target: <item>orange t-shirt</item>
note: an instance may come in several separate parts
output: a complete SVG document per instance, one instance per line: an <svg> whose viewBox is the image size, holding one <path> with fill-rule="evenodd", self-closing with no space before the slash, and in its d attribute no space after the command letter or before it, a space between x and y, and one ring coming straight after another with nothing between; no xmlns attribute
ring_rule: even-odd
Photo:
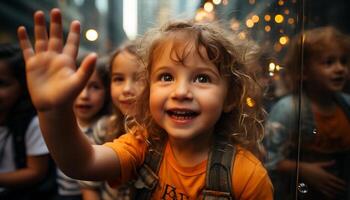
<svg viewBox="0 0 350 200"><path fill-rule="evenodd" d="M350 149L350 136L349 132L350 128L350 124L343 110L337 105L335 112L325 115L314 111L314 115L318 134L316 134L315 140L311 148L316 149L322 152L332 153L336 152L347 151Z"/></svg>
<svg viewBox="0 0 350 200"><path fill-rule="evenodd" d="M199 199L205 184L205 180L207 160L204 161L193 167L183 167L178 164L175 159L170 146L168 142L165 150L163 160L158 174L159 178L159 183L151 198L154 199ZM258 159L248 151L238 146L232 174L232 185L235 197L235 199L251 199L268 200L273 199L273 188L267 172ZM111 183L112 185L116 185L126 181L136 176L135 173L137 168L142 165L147 147L146 143L136 139L132 134L128 133L113 141L104 145L112 148L116 152L121 164L121 178Z"/></svg>

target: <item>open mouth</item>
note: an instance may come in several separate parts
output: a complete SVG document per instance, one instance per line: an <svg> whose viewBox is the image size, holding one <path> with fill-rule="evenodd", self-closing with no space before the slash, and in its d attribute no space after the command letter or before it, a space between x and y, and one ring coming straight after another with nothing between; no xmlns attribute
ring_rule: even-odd
<svg viewBox="0 0 350 200"><path fill-rule="evenodd" d="M194 118L199 115L199 112L194 111L190 110L186 110L180 109L182 110L177 109L173 109L171 110L167 110L166 113L172 118L176 120L180 120L181 121L186 120L190 120Z"/></svg>
<svg viewBox="0 0 350 200"><path fill-rule="evenodd" d="M132 100L123 100L119 101L121 104L125 104L130 105L134 103L136 101Z"/></svg>
<svg viewBox="0 0 350 200"><path fill-rule="evenodd" d="M338 78L333 78L332 81L333 83L338 84L343 84L345 82L345 78L343 77L336 77Z"/></svg>
<svg viewBox="0 0 350 200"><path fill-rule="evenodd" d="M77 105L76 108L82 110L87 110L91 108L91 106L89 105Z"/></svg>

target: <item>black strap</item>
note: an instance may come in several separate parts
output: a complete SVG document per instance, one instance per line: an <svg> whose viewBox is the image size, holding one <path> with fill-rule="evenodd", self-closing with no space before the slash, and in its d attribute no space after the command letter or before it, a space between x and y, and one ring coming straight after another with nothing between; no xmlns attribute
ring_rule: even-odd
<svg viewBox="0 0 350 200"><path fill-rule="evenodd" d="M164 152L166 143L165 139L160 139L158 140L148 140L149 144L148 152L146 154L145 160L143 164L138 171L138 179L134 184L135 188L138 190L135 199L142 200L150 199L153 192L158 184L159 180L158 174L163 157Z"/></svg>
<svg viewBox="0 0 350 200"><path fill-rule="evenodd" d="M232 189L232 183L231 185L232 176L231 172L234 164L235 150L234 146L228 142L229 141L224 139L226 138L218 137L215 140L213 147L209 155L209 158L207 166L206 177L206 183L205 188L203 191L203 200L234 200L234 195Z"/></svg>
<svg viewBox="0 0 350 200"><path fill-rule="evenodd" d="M209 156L206 175L206 186L202 193L204 200L233 200L234 198L231 182L232 178L231 173L233 167L235 154L235 147L225 139L217 136ZM153 192L158 184L159 179L158 174L160 166L162 161L166 143L164 139L159 141L150 141L149 149L146 155L145 162L138 172L139 178L134 184L134 185L138 191L135 199L142 200L150 199Z"/></svg>
<svg viewBox="0 0 350 200"><path fill-rule="evenodd" d="M12 135L13 135L13 146L15 154L15 160L16 168L18 169L25 168L27 164L26 161L26 152L25 139L25 135L30 123L35 115L35 113L31 113L25 115L19 116L14 120L9 123L10 130Z"/></svg>

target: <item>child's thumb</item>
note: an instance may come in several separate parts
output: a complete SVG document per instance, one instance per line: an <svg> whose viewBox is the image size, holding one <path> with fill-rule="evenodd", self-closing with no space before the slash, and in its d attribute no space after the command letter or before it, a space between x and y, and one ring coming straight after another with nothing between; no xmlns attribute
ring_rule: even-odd
<svg viewBox="0 0 350 200"><path fill-rule="evenodd" d="M76 74L80 80L83 84L84 86L86 82L87 82L94 70L97 58L97 54L96 53L92 53L85 57L77 71Z"/></svg>

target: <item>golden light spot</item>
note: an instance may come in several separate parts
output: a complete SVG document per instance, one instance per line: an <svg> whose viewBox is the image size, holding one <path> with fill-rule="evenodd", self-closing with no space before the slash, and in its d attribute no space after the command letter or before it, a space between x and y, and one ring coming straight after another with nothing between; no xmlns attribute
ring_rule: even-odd
<svg viewBox="0 0 350 200"><path fill-rule="evenodd" d="M201 8L197 10L195 17L195 21L200 22L204 22L202 21L208 22L213 21L215 18L214 12L210 12L210 13L205 11L205 10Z"/></svg>
<svg viewBox="0 0 350 200"><path fill-rule="evenodd" d="M204 5L204 10L208 12L212 12L214 8L214 5L210 2L206 2Z"/></svg>
<svg viewBox="0 0 350 200"><path fill-rule="evenodd" d="M295 22L294 18L289 18L288 20L288 24L294 24Z"/></svg>
<svg viewBox="0 0 350 200"><path fill-rule="evenodd" d="M267 22L271 20L271 16L269 15L265 15L264 18L266 22L267 20Z"/></svg>
<svg viewBox="0 0 350 200"><path fill-rule="evenodd" d="M232 20L231 25L231 29L235 31L239 30L240 26L240 25L239 21L235 20Z"/></svg>
<svg viewBox="0 0 350 200"><path fill-rule="evenodd" d="M275 16L275 22L277 23L281 23L285 20L284 19L283 15L279 14L278 14L276 15Z"/></svg>
<svg viewBox="0 0 350 200"><path fill-rule="evenodd" d="M287 36L281 36L279 39L279 43L282 45L286 45L289 39Z"/></svg>
<svg viewBox="0 0 350 200"><path fill-rule="evenodd" d="M255 100L250 97L247 97L246 99L246 103L248 107L254 107L256 103L255 104Z"/></svg>
<svg viewBox="0 0 350 200"><path fill-rule="evenodd" d="M246 39L246 33L244 32L240 32L238 35L239 39L243 40Z"/></svg>
<svg viewBox="0 0 350 200"><path fill-rule="evenodd" d="M264 27L264 28L266 32L270 32L271 30L271 26L267 25Z"/></svg>
<svg viewBox="0 0 350 200"><path fill-rule="evenodd" d="M252 17L252 21L255 23L259 22L260 19L258 15L253 15Z"/></svg>
<svg viewBox="0 0 350 200"><path fill-rule="evenodd" d="M282 70L282 67L280 65L276 65L276 71L278 71Z"/></svg>
<svg viewBox="0 0 350 200"><path fill-rule="evenodd" d="M97 40L99 36L97 31L94 29L90 29L86 31L85 36L87 40L91 41L95 41Z"/></svg>
<svg viewBox="0 0 350 200"><path fill-rule="evenodd" d="M198 9L196 14L195 17L195 21L202 21L205 17L206 14L204 10L202 9Z"/></svg>
<svg viewBox="0 0 350 200"><path fill-rule="evenodd" d="M269 72L273 72L274 71L276 66L275 63L271 62L270 64L269 62Z"/></svg>
<svg viewBox="0 0 350 200"><path fill-rule="evenodd" d="M248 19L246 22L246 26L249 28L252 28L254 25L254 23L252 19Z"/></svg>
<svg viewBox="0 0 350 200"><path fill-rule="evenodd" d="M279 7L280 6L284 5L284 1L283 0L279 0L278 3Z"/></svg>
<svg viewBox="0 0 350 200"><path fill-rule="evenodd" d="M213 0L213 2L215 5L219 5L221 2L221 0Z"/></svg>
<svg viewBox="0 0 350 200"><path fill-rule="evenodd" d="M249 4L253 5L253 3L254 5L256 1L254 0L249 0Z"/></svg>

